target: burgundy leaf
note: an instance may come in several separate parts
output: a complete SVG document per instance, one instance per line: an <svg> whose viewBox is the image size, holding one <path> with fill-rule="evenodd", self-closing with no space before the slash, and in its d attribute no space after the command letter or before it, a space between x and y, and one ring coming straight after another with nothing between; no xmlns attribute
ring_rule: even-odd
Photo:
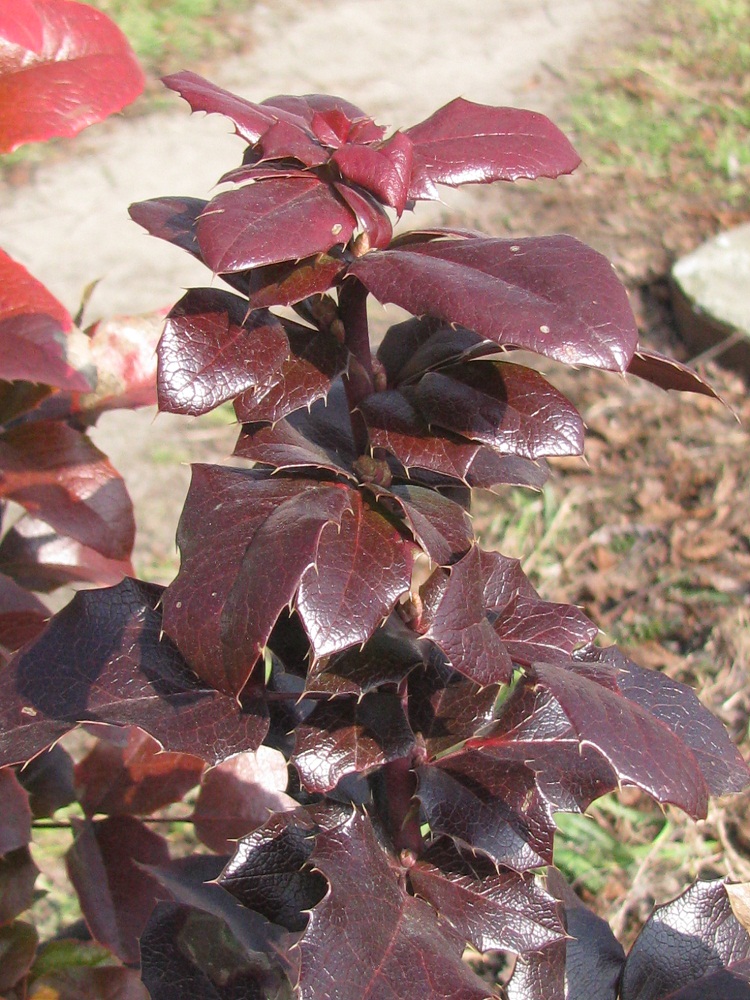
<svg viewBox="0 0 750 1000"><path fill-rule="evenodd" d="M210 202L198 220L197 233L202 255L208 266L216 273L243 271L249 268L307 257L313 254L326 252L334 246L348 242L354 230L355 217L326 184L311 175L262 181L220 194Z"/></svg>
<svg viewBox="0 0 750 1000"><path fill-rule="evenodd" d="M18 519L0 542L0 571L9 575L23 587L42 592L47 592L71 582L86 581L106 585L114 584L133 571L130 559L109 559L74 539L60 535L44 521L26 515Z"/></svg>
<svg viewBox="0 0 750 1000"><path fill-rule="evenodd" d="M35 928L30 924L20 921L16 921L6 926L0 926L0 989L4 993L12 989L29 971L36 955L38 943L38 936Z"/></svg>
<svg viewBox="0 0 750 1000"><path fill-rule="evenodd" d="M572 664L567 668L547 663L536 663L533 668L537 680L549 689L561 706L581 741L597 749L609 762L622 783L639 786L661 802L671 802L695 818L706 815L708 790L694 755L686 743L667 726L641 707L606 685L607 677L603 675L597 678L591 667L585 668Z"/></svg>
<svg viewBox="0 0 750 1000"><path fill-rule="evenodd" d="M289 357L289 343L281 321L264 309L248 314L247 301L229 293L211 289L191 289L170 311L159 346L158 392L160 410L197 416L203 414L252 387L260 386L273 376Z"/></svg>
<svg viewBox="0 0 750 1000"><path fill-rule="evenodd" d="M365 503L361 493L353 491L349 495L349 502L339 521L330 523L322 533L314 563L302 577L297 598L297 610L310 640L315 658L327 656L368 639L380 623L387 618L399 597L409 589L412 566L412 546L400 532L374 508Z"/></svg>
<svg viewBox="0 0 750 1000"><path fill-rule="evenodd" d="M325 793L334 788L343 776L353 773L365 773L389 761L408 756L415 746L414 736L400 706L400 696L390 693L375 692L364 695L361 699L356 697L339 698L317 705L304 723L297 728L295 751L292 760L307 791Z"/></svg>
<svg viewBox="0 0 750 1000"><path fill-rule="evenodd" d="M263 384L247 390L235 400L235 409L238 419L243 422L266 422L275 423L292 412L327 396L335 379L345 371L349 357L347 349L326 331L317 331L286 321L284 325L291 356Z"/></svg>
<svg viewBox="0 0 750 1000"><path fill-rule="evenodd" d="M538 660L566 663L575 649L592 641L598 633L598 628L576 607L566 604L547 602L534 598L519 596L512 605L499 614L492 622L494 628L514 662L526 666Z"/></svg>
<svg viewBox="0 0 750 1000"><path fill-rule="evenodd" d="M426 638L432 640L445 655L453 668L481 686L509 681L513 670L509 653L487 619L482 582L479 570L481 559L478 547L474 547L448 572L437 570L423 590L425 609Z"/></svg>
<svg viewBox="0 0 750 1000"><path fill-rule="evenodd" d="M0 13L0 36L11 44L20 46L38 53L42 47L44 36L44 24L35 4L34 0L14 0L14 4L5 6Z"/></svg>
<svg viewBox="0 0 750 1000"><path fill-rule="evenodd" d="M325 94L310 94L302 96L282 95L274 96L263 101L261 107L283 112L294 116L311 127L314 133L322 139L321 125L325 126L328 138L333 138L330 131L334 130L337 141L349 138L353 141L368 142L380 139L385 130L376 124L357 106L341 97ZM350 135L345 132L347 122L355 135Z"/></svg>
<svg viewBox="0 0 750 1000"><path fill-rule="evenodd" d="M261 162L271 160L282 160L290 157L307 167L321 166L328 160L329 154L318 141L295 123L282 120L275 122L265 131L256 144L254 151L259 155Z"/></svg>
<svg viewBox="0 0 750 1000"><path fill-rule="evenodd" d="M253 309L293 305L312 295L324 293L334 284L345 268L344 262L333 255L320 253L305 259L254 268L246 274L234 276L245 280L249 308ZM224 279L231 282L233 275L226 275Z"/></svg>
<svg viewBox="0 0 750 1000"><path fill-rule="evenodd" d="M237 134L250 143L255 143L266 130L280 117L279 113L243 99L221 88L195 73L187 70L161 78L164 85L180 94L189 104L193 112L220 113L230 118L235 125Z"/></svg>
<svg viewBox="0 0 750 1000"><path fill-rule="evenodd" d="M347 143L339 147L329 160L340 170L343 177L373 193L379 201L395 209L399 216L404 212L412 169L412 143L404 133L397 133L378 146Z"/></svg>
<svg viewBox="0 0 750 1000"><path fill-rule="evenodd" d="M19 780L28 794L32 814L35 819L50 817L59 809L69 805L77 799L74 781L74 763L69 754L61 746L57 745L35 757L17 772Z"/></svg>
<svg viewBox="0 0 750 1000"><path fill-rule="evenodd" d="M473 540L473 533L470 519L460 505L436 492L416 485L394 485L389 491L397 498L407 525L416 540L434 563L447 566L455 562L468 552Z"/></svg>
<svg viewBox="0 0 750 1000"><path fill-rule="evenodd" d="M20 44L4 43L0 78L0 151L9 152L26 142L45 140L57 136L68 137L120 110L140 94L144 85L144 76L123 34L106 15L88 5L67 0L34 0L35 11L42 23L41 44L31 50Z"/></svg>
<svg viewBox="0 0 750 1000"><path fill-rule="evenodd" d="M393 228L386 212L376 200L366 192L357 189L346 184L334 182L334 187L341 198L349 207L356 216L358 225L365 236L367 243L366 248L386 248L390 242L393 232Z"/></svg>
<svg viewBox="0 0 750 1000"><path fill-rule="evenodd" d="M94 967L77 965L45 973L34 980L34 990L40 998L46 995L54 996L56 1000L118 1000L152 1000L142 982L139 974L135 970L113 965Z"/></svg>
<svg viewBox="0 0 750 1000"><path fill-rule="evenodd" d="M7 651L14 651L34 637L41 631L49 617L49 611L40 600L9 577L0 572L0 648L4 647Z"/></svg>
<svg viewBox="0 0 750 1000"><path fill-rule="evenodd" d="M429 425L437 425L471 440L482 442L501 454L520 455L530 459L551 455L576 455L582 453L584 436L583 423L576 409L538 373L528 368L501 362L477 361L459 367L426 373L415 387L414 398L421 413Z"/></svg>
<svg viewBox="0 0 750 1000"><path fill-rule="evenodd" d="M324 470L335 475L354 479L351 471L343 464L346 460L346 455L340 457L335 449L322 447L311 441L304 425L307 414L302 412L303 427L299 430L291 420L281 419L275 425L261 424L247 424L243 426L233 453L236 456L269 466L277 470L302 469ZM296 411L290 416L295 417L301 412Z"/></svg>
<svg viewBox="0 0 750 1000"><path fill-rule="evenodd" d="M691 369L675 360L657 353L642 350L638 348L634 353L627 370L631 374L650 382L663 389L698 393L714 398L719 398L712 386Z"/></svg>
<svg viewBox="0 0 750 1000"><path fill-rule="evenodd" d="M116 816L100 821L73 821L76 837L66 856L68 874L78 895L85 920L94 940L108 947L126 963L137 963L139 958L138 939L158 898L163 897L163 891L154 878L143 870L142 865L160 865L170 860L166 841L139 821L129 816Z"/></svg>
<svg viewBox="0 0 750 1000"><path fill-rule="evenodd" d="M478 558L479 574L482 582L484 607L490 611L500 614L508 611L519 598L538 599L538 595L523 571L519 560L508 557L500 553L478 549Z"/></svg>
<svg viewBox="0 0 750 1000"><path fill-rule="evenodd" d="M269 814L297 808L297 802L287 795L288 774L286 762L279 752L262 745L256 752L250 751L236 755L207 771L203 778L192 817L196 834L203 843L216 853L232 852L235 841L267 821Z"/></svg>
<svg viewBox="0 0 750 1000"><path fill-rule="evenodd" d="M429 902L442 918L449 921L459 935L480 951L493 949L513 951L517 953L538 951L550 944L564 938L564 929L558 914L556 900L538 886L532 877L498 869L490 862L480 856L460 851L449 841L441 840L424 855L408 873L409 882L417 895Z"/></svg>
<svg viewBox="0 0 750 1000"><path fill-rule="evenodd" d="M60 388L87 391L92 387L85 375L71 364L66 355L66 335L72 328L72 318L63 305L36 279L20 264L0 249L0 378L9 381L20 379L48 384Z"/></svg>
<svg viewBox="0 0 750 1000"><path fill-rule="evenodd" d="M352 263L349 273L358 278L381 303L393 302L416 315L428 315L465 326L501 346L527 349L569 364L581 364L619 371L626 370L637 344L637 330L625 292L605 257L571 237L560 235L514 240L486 238L441 240L367 254Z"/></svg>
<svg viewBox="0 0 750 1000"><path fill-rule="evenodd" d="M234 698L224 696L197 680L173 644L163 636L161 616L157 608L162 588L127 579L112 589L80 592L52 621L40 638L25 648L0 674L0 764L27 760L81 721L141 726L170 751L195 754L214 764L237 752L257 747L267 733L267 711L261 698L247 699L241 709Z"/></svg>
<svg viewBox="0 0 750 1000"><path fill-rule="evenodd" d="M359 697L383 685L398 683L412 670L423 663L424 647L412 630L406 627L397 613L393 613L362 647L354 647L328 659L319 660L308 670L305 688L306 692L319 692L331 694L353 694Z"/></svg>
<svg viewBox="0 0 750 1000"><path fill-rule="evenodd" d="M195 257L201 258L196 232L198 218L209 203L205 200L179 196L151 199L132 204L128 210L131 218L151 235L171 243L188 252Z"/></svg>
<svg viewBox="0 0 750 1000"><path fill-rule="evenodd" d="M238 184L248 181L252 181L283 177L298 177L305 174L305 166L301 163L288 162L267 164L256 160L255 156L260 154L252 153L253 159L227 172L219 179L218 184L231 183Z"/></svg>
<svg viewBox="0 0 750 1000"><path fill-rule="evenodd" d="M24 847L0 857L0 927L11 922L19 915L27 910L33 904L35 893L35 885L39 870L33 860L28 847Z"/></svg>
<svg viewBox="0 0 750 1000"><path fill-rule="evenodd" d="M3 470L0 495L21 504L32 514L41 518L62 534L69 536L109 558L124 559L130 555L135 533L132 506L123 482L106 457L87 437L70 427L55 421L41 421L17 427L0 436L0 466Z"/></svg>
<svg viewBox="0 0 750 1000"><path fill-rule="evenodd" d="M348 813L327 803L283 813L271 817L262 827L241 839L233 856L219 879L219 883L247 907L292 931L302 930L307 922L307 911L320 902L326 891L326 882L322 875L308 864L318 834L321 830L334 828L340 824Z"/></svg>
<svg viewBox="0 0 750 1000"><path fill-rule="evenodd" d="M458 1000L486 1000L492 992L462 963L460 941L443 931L434 913L426 903L404 893L376 839L368 818L354 812L346 823L331 832L322 832L317 836L311 861L330 883L329 895L313 909L300 945L300 979L298 989L301 1000L310 1000L331 991L332 984L346 984L347 996L387 997L399 1000L432 1000L440 995Z"/></svg>
<svg viewBox="0 0 750 1000"><path fill-rule="evenodd" d="M405 133L415 146L415 153L421 160L421 184L411 187L409 198L431 197L425 193L424 176L430 181L456 186L466 183L482 183L523 178L553 177L572 172L580 164L580 158L560 130L541 114L520 109L492 107L457 98Z"/></svg>
<svg viewBox="0 0 750 1000"><path fill-rule="evenodd" d="M623 972L620 997L624 1000L744 1000L750 997L750 935L734 917L723 880L697 882L671 903L657 907L632 947Z"/></svg>
<svg viewBox="0 0 750 1000"><path fill-rule="evenodd" d="M52 385L22 381L5 382L0 380L0 424L5 424L38 408L42 402L52 395L55 391Z"/></svg>
<svg viewBox="0 0 750 1000"><path fill-rule="evenodd" d="M421 317L408 320L390 327L378 348L377 356L386 369L389 387L394 388L403 383L421 376L427 371L448 366L466 358L474 356L481 350L485 353L495 353L498 346L463 327L450 325L430 317Z"/></svg>
<svg viewBox="0 0 750 1000"><path fill-rule="evenodd" d="M75 780L81 805L87 815L92 816L98 813L114 815L147 815L172 803L180 801L187 792L197 784L205 766L203 759L190 754L162 752L158 742L137 727L127 727L125 744L111 742L106 738L100 738L92 749L75 767Z"/></svg>
<svg viewBox="0 0 750 1000"><path fill-rule="evenodd" d="M565 978L566 956L566 945L564 941L552 945L539 952L525 954L518 957L515 964L513 975L506 988L507 1000L566 1000L567 995Z"/></svg>
<svg viewBox="0 0 750 1000"><path fill-rule="evenodd" d="M615 646L603 648L590 647L575 655L578 660L600 664L609 669L619 689L624 696L661 721L689 747L698 763L711 795L723 795L743 790L748 784L748 768L741 755L729 738L722 724L700 702L692 689L660 672L641 668L626 657Z"/></svg>
<svg viewBox="0 0 750 1000"><path fill-rule="evenodd" d="M0 822L0 856L29 845L31 837L31 825L32 817L28 795L18 780L13 769L4 766L0 770L0 800L2 807Z"/></svg>

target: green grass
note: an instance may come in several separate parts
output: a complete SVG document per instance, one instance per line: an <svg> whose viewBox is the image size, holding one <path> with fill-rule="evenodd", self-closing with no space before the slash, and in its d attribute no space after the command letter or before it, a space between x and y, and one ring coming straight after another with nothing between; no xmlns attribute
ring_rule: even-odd
<svg viewBox="0 0 750 1000"><path fill-rule="evenodd" d="M578 149L592 168L620 173L634 170L647 178L679 185L685 190L709 188L731 203L746 195L750 174L750 0L672 0L652 8L648 35L632 49L609 54L609 65L587 70L573 101L573 126L578 134Z"/></svg>

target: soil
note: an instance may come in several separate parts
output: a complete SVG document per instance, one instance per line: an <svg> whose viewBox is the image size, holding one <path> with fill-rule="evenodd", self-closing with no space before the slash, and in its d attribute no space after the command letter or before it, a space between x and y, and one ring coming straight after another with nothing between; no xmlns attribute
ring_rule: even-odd
<svg viewBox="0 0 750 1000"><path fill-rule="evenodd" d="M694 684L745 747L750 713L750 537L746 512L750 507L750 402L740 377L710 366L702 366L729 406L701 397L680 397L605 373L549 371L553 380L580 407L589 429L585 461L556 461L546 497L531 501L532 525L519 534L510 517L524 504L515 495L479 502L476 523L484 543L522 557L546 598L580 602L610 638L619 640L641 662ZM456 95L487 103L529 106L564 121L570 78L582 52L603 49L637 31L647 4L610 0L421 0L279 0L254 6L233 27L251 40L246 54L198 69L228 88L256 100L280 92L335 92L355 101L383 123L411 125ZM3 244L74 310L86 283L99 276L87 318L151 310L169 305L182 287L207 281L204 271L176 249L143 236L125 215L131 201L167 194L204 196L219 175L237 163L243 148L219 116L193 121L177 97L170 110L109 123L79 138L75 157L47 165L21 186L0 187ZM712 205L688 203L678 189L656 189L638 177L595 175L584 168L561 181L449 191L443 204L419 207L418 224L466 223L498 235L568 231L608 254L630 288L646 346L681 356L673 329L665 280L670 261L734 219ZM196 421L145 412L105 414L93 436L122 471L134 497L139 529L135 566L147 578L167 583L175 571L174 532L187 485L186 461L220 460L231 448L235 431L222 417ZM692 838L715 847L696 850L689 873L648 857L632 885L615 866L596 906L628 937L654 898L666 899L697 874L750 878L750 856L741 834L749 800L739 797L714 809ZM675 840L688 836L680 817L671 817ZM628 834L645 842L652 833L645 823Z"/></svg>

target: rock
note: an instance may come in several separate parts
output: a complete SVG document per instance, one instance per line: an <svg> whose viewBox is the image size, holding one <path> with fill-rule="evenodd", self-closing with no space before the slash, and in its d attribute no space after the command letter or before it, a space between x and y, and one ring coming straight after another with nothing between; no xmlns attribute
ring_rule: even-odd
<svg viewBox="0 0 750 1000"><path fill-rule="evenodd" d="M675 263L670 276L675 317L679 331L693 356L710 351L710 355L722 364L750 375L750 223L721 233Z"/></svg>

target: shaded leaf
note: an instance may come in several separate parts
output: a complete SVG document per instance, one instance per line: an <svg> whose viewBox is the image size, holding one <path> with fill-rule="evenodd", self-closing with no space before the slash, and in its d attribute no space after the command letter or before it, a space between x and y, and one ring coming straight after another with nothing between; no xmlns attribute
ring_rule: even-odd
<svg viewBox="0 0 750 1000"><path fill-rule="evenodd" d="M0 857L0 926L8 924L32 905L35 895L35 885L39 870L32 859L29 847L23 847Z"/></svg>
<svg viewBox="0 0 750 1000"><path fill-rule="evenodd" d="M127 727L124 741L112 742L105 737L99 738L89 753L78 762L75 768L75 781L80 803L86 814L92 816L98 813L111 814L148 815L165 806L181 800L187 792L197 784L205 765L202 758L187 754L163 752L155 739L136 727Z"/></svg>
<svg viewBox="0 0 750 1000"><path fill-rule="evenodd" d="M158 393L160 410L199 416L252 387L262 385L282 366L289 356L289 344L282 322L264 309L248 314L247 301L229 293L213 289L192 289L174 306L169 315L159 345Z"/></svg>
<svg viewBox="0 0 750 1000"><path fill-rule="evenodd" d="M247 698L242 706L196 679L171 641L161 635L161 616L157 608L162 588L127 579L115 588L77 593L69 605L56 615L40 639L25 648L0 674L0 761L10 763L29 759L81 721L141 726L170 751L195 753L211 764L261 743L267 730L267 711L263 700Z"/></svg>
<svg viewBox="0 0 750 1000"><path fill-rule="evenodd" d="M366 237L367 248L384 248L390 243L393 233L392 224L385 211L376 199L364 191L336 181L333 186L340 197L349 207L356 217L359 228Z"/></svg>
<svg viewBox="0 0 750 1000"><path fill-rule="evenodd" d="M744 1000L750 997L750 936L734 917L723 880L696 883L674 901L656 908L633 945L623 972L620 997L624 1000Z"/></svg>
<svg viewBox="0 0 750 1000"><path fill-rule="evenodd" d="M115 816L99 821L73 821L76 837L66 856L68 875L78 895L83 914L93 938L110 949L126 963L137 963L139 956L138 941L154 905L163 892L153 877L143 870L142 866L164 864L170 859L166 841L132 816Z"/></svg>
<svg viewBox="0 0 750 1000"><path fill-rule="evenodd" d="M56 745L35 757L17 771L18 778L29 797L29 805L34 819L51 817L57 810L71 804L77 797L74 780L74 763L69 754L60 746Z"/></svg>
<svg viewBox="0 0 750 1000"><path fill-rule="evenodd" d="M0 856L27 846L31 839L31 825L32 817L28 794L18 780L15 771L8 767L1 767L0 772L0 802L2 806L0 813Z"/></svg>
<svg viewBox="0 0 750 1000"><path fill-rule="evenodd" d="M123 34L107 16L86 4L56 0L35 0L34 8L42 24L41 44L35 50L4 42L0 78L0 151L8 152L27 142L44 140L57 136L68 137L120 110L139 95L144 85L144 76Z"/></svg>
<svg viewBox="0 0 750 1000"><path fill-rule="evenodd" d="M497 869L492 863L480 856L460 851L449 841L443 839L425 853L415 866L409 869L408 878L415 893L432 905L441 918L449 921L459 935L480 951L499 949L520 953L540 950L553 942L563 939L565 931L558 914L556 901L536 884L533 877Z"/></svg>
<svg viewBox="0 0 750 1000"><path fill-rule="evenodd" d="M11 576L24 587L45 593L65 584L81 581L93 582L103 585L114 585L133 570L130 559L110 559L76 540L59 534L44 521L25 515L17 520L0 542L0 571Z"/></svg>
<svg viewBox="0 0 750 1000"><path fill-rule="evenodd" d="M45 605L36 597L3 573L0 573L0 647L10 651L15 650L34 637L42 630L49 616L49 612Z"/></svg>
<svg viewBox="0 0 750 1000"><path fill-rule="evenodd" d="M346 457L340 457L333 448L322 447L310 440L304 426L298 428L292 420L282 419L274 424L244 424L233 453L237 456L280 470L309 469L324 470L335 475L353 478L350 468L346 467ZM296 411L289 416L294 417L301 412Z"/></svg>
<svg viewBox="0 0 750 1000"><path fill-rule="evenodd" d="M21 504L32 514L41 518L62 534L69 536L109 558L122 559L129 557L134 539L135 527L131 502L121 478L101 451L86 437L67 425L54 421L40 421L14 428L0 437L0 466L3 470L0 495Z"/></svg>
<svg viewBox="0 0 750 1000"><path fill-rule="evenodd" d="M415 485L393 485L389 492L397 498L407 525L417 541L433 562L446 567L455 562L468 552L473 540L473 532L470 518L460 505L437 492Z"/></svg>
<svg viewBox="0 0 750 1000"><path fill-rule="evenodd" d="M429 316L415 318L390 326L377 350L377 357L386 369L389 388L394 388L431 370L454 364L478 350L481 345L488 345L488 349L492 354L498 349L495 345L463 327L450 325Z"/></svg>
<svg viewBox="0 0 750 1000"><path fill-rule="evenodd" d="M240 422L276 422L298 409L309 406L318 399L326 397L335 379L345 371L349 357L347 349L328 332L314 330L286 321L284 327L290 353L288 359L262 384L249 389L235 400L235 411Z"/></svg>
<svg viewBox="0 0 750 1000"><path fill-rule="evenodd" d="M352 263L348 272L359 279L379 301L395 303L416 315L429 315L447 322L460 324L503 347L524 348L569 364L581 364L619 371L626 370L637 344L637 329L624 290L607 259L568 235L509 240L486 238L441 240L367 254Z"/></svg>
<svg viewBox="0 0 750 1000"><path fill-rule="evenodd" d="M336 281L345 268L344 262L336 257L326 253L319 253L305 259L253 268L246 276L240 273L246 280L249 309L294 305L309 296L327 291ZM226 275L225 280L231 281L233 275Z"/></svg>
<svg viewBox="0 0 750 1000"><path fill-rule="evenodd" d="M714 398L719 398L712 386L688 367L673 359L654 352L644 351L639 348L634 353L626 371L665 390L673 390L698 393Z"/></svg>
<svg viewBox="0 0 750 1000"><path fill-rule="evenodd" d="M333 246L346 243L354 232L355 217L326 184L311 176L266 180L220 194L210 202L198 220L197 232L202 258L215 273L242 271L254 267L302 258L330 250Z"/></svg>
<svg viewBox="0 0 750 1000"><path fill-rule="evenodd" d="M139 974L135 970L113 965L97 967L74 967L44 975L34 981L34 997L44 998L45 994L54 997L54 1000L151 1000Z"/></svg>
<svg viewBox="0 0 750 1000"><path fill-rule="evenodd" d="M408 756L416 745L414 736L401 708L399 695L375 691L360 698L351 697L335 699L327 703L319 703L302 724L297 727L295 749L292 761L298 772L303 786L310 792L327 792L334 788L343 776L353 773L366 773L389 761Z"/></svg>
<svg viewBox="0 0 750 1000"><path fill-rule="evenodd" d="M456 186L466 183L482 183L523 178L554 177L571 172L580 164L580 158L561 131L541 114L520 109L491 107L457 97L422 122L406 130L405 134L414 144L415 155L421 161L416 183L412 182L409 198L431 197L424 180Z"/></svg>
<svg viewBox="0 0 750 1000"><path fill-rule="evenodd" d="M37 950L38 936L34 927L27 923L19 921L0 927L0 990L10 990L27 974L33 962Z"/></svg>
<svg viewBox="0 0 750 1000"><path fill-rule="evenodd" d="M429 905L404 892L378 844L368 818L356 812L337 829L318 833L311 861L329 881L330 893L313 909L300 945L300 979L298 989L301 1000L310 1000L327 992L332 996L362 996L398 998L402 1000L432 1000L437 996L449 996L458 1000L486 1000L492 992L461 962L461 945L447 928L443 929ZM345 984L346 995L335 984Z"/></svg>
<svg viewBox="0 0 750 1000"><path fill-rule="evenodd" d="M198 218L208 204L208 200L179 196L170 196L146 200L132 204L128 210L130 217L151 235L171 243L188 252L195 257L202 260L196 233Z"/></svg>
<svg viewBox="0 0 750 1000"><path fill-rule="evenodd" d="M412 169L412 143L406 133L397 132L386 141L376 146L368 146L357 143L345 143L334 152L330 160L347 180L368 190L382 203L396 210L398 217L404 212Z"/></svg>
<svg viewBox="0 0 750 1000"><path fill-rule="evenodd" d="M203 777L192 817L196 834L203 843L218 853L231 852L234 848L234 842L265 822L269 814L297 808L297 802L286 794L288 779L287 763L279 752L262 745L257 751L250 751L236 755L208 770Z"/></svg>

